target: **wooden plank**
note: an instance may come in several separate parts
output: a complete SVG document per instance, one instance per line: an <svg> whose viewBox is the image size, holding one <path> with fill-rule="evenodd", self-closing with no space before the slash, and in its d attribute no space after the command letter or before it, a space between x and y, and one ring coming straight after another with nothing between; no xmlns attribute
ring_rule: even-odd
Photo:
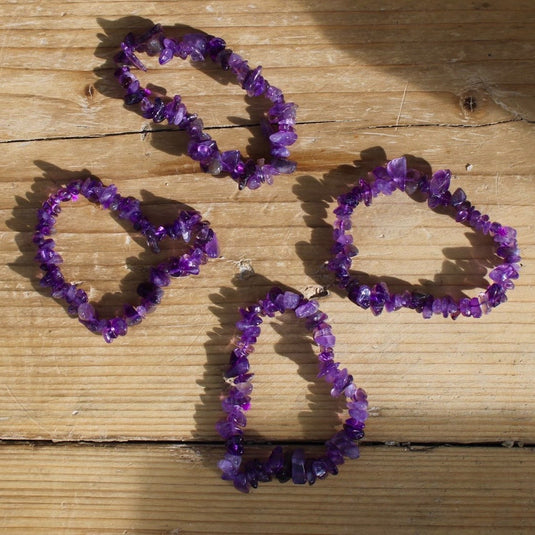
<svg viewBox="0 0 535 535"><path fill-rule="evenodd" d="M320 302L332 319L340 350L340 359L368 391L375 411L367 433L371 440L426 441L534 440L534 397L528 395L534 376L534 236L531 213L535 194L529 150L534 138L534 126L519 122L474 129L414 128L393 131L358 129L346 124L326 125L320 137L314 125L303 125L296 156L301 165L296 177L278 177L273 186L239 194L232 182L201 175L185 155L172 154L173 132L144 137L137 135L71 141L68 152L60 140L7 144L3 175L5 195L0 198L1 276L3 313L1 379L5 394L0 402L0 435L7 438L40 438L53 440L214 439L221 380L238 307L258 298L276 281L305 292L310 288L328 286L331 292ZM409 151L439 167L455 164L455 185L464 187L474 203L492 217L517 227L525 265L510 301L479 321L468 319L423 321L410 311L378 317L357 309L336 291L322 267L330 252L333 201L382 151L355 152L355 147L381 147L390 158ZM89 168L107 182L115 182L123 193L145 198L150 214L172 219L181 201L205 213L219 234L223 257L204 266L199 278L174 281L158 311L124 338L108 346L69 317L62 307L38 288L31 233L35 211L47 192L83 168ZM374 276L390 276L394 285L422 284L439 292L463 290L473 296L484 283L491 247L447 218L434 213L399 193L356 212L356 241L361 251L357 268ZM313 351L299 326L287 322L266 328L252 362L258 377L250 423L256 435L279 439L325 439L338 422L335 405L329 405L327 389L313 384L316 367ZM58 244L66 259L65 273L91 291L91 299L104 301L102 310L110 312L119 306L118 281L130 299L154 259L144 251L139 239L88 203L67 204L58 224ZM219 133L230 147L242 143L241 132Z"/></svg>
<svg viewBox="0 0 535 535"><path fill-rule="evenodd" d="M55 445L37 447L5 444L0 447L0 468L2 475L0 494L0 524L4 533L60 534L172 534L189 535L205 533L249 534L252 528L258 533L308 535L330 532L352 534L358 531L373 534L393 532L404 534L424 533L437 534L461 533L516 534L532 533L535 528L535 465L532 450L515 448L440 448L424 451L410 451L404 448L364 447L360 460L345 463L338 475L305 487L275 482L267 483L245 496L220 479L215 466L220 450L208 446L188 447L143 444L107 447Z"/></svg>
<svg viewBox="0 0 535 535"><path fill-rule="evenodd" d="M535 233L533 228L535 112L535 6L531 0L429 2L386 0L371 4L332 0L283 1L185 0L179 4L161 1L0 0L0 98L4 112L0 127L0 443L0 531L10 534L115 534L278 533L525 534L535 532L534 449L515 447L535 444L535 349ZM522 275L508 302L480 320L423 320L410 311L376 317L349 304L323 269L330 252L334 200L373 166L404 153L425 170L449 167L476 207L518 230L523 259ZM343 466L340 475L312 487L265 485L246 498L220 479L215 464L223 449L213 426L220 417L220 394L238 307L257 299L275 282L311 295L317 292L335 330L339 358L368 392L372 408L361 459ZM184 203L201 211L212 222L221 242L222 256L206 265L199 277L173 282L157 312L110 347L87 331L39 287L31 237L37 207L50 192L86 170L142 199L150 216L166 223ZM257 191L238 192L233 182L202 175L185 154L187 138L166 126L150 124L135 111L124 109L110 60L127 31L142 31L155 21L178 28L181 23L222 37L299 106L298 142L291 149L299 171ZM354 268L399 288L419 286L436 292L475 295L484 287L495 259L489 242L399 193L355 212L356 243L361 251ZM285 318L266 324L252 361L256 387L246 435L260 456L271 441L298 443L313 451L340 426L340 405L330 400L327 385L317 382L314 350L301 325ZM58 247L65 258L65 274L85 287L102 312L111 313L120 306L123 292L130 300L151 263L179 250L169 243L159 257L146 253L140 237L84 201L67 205L58 224ZM258 158L266 151L257 126L267 103L245 97L241 88L211 64L197 68L178 60L161 69L152 58L149 81L181 94L191 111L198 112L223 150L236 147ZM381 446L377 443L420 445L407 448Z"/></svg>
<svg viewBox="0 0 535 535"><path fill-rule="evenodd" d="M467 10L460 5L445 9L437 4L434 11L413 9L365 11L340 3L330 12L316 4L306 9L291 10L279 17L273 17L273 6L251 5L248 12L237 17L235 2L213 3L204 13L187 3L183 8L197 14L187 19L190 25L218 35L222 33L230 45L253 63L262 64L270 82L283 88L288 97L300 104L300 122L356 121L359 126L414 124L481 124L518 118L535 119L534 40L535 15L531 3L519 3L516 10L499 4L491 9ZM150 19L138 16L121 18L125 3L107 2L99 19L82 3L51 2L30 14L15 3L0 3L0 38L3 44L0 95L6 108L15 110L24 103L24 113L11 113L0 126L0 139L13 140L90 136L147 129L147 122L134 113L124 111L110 60L127 30L150 26ZM151 75L149 82L164 86L170 94L181 93L190 110L200 113L207 126L224 126L236 119L245 124L257 123L263 109L261 99L253 99L245 114L241 89L212 65L197 69L177 60ZM176 12L157 3L158 22L175 25ZM142 4L127 4L129 10L152 16L156 14ZM462 107L467 98L476 106L475 114Z"/></svg>

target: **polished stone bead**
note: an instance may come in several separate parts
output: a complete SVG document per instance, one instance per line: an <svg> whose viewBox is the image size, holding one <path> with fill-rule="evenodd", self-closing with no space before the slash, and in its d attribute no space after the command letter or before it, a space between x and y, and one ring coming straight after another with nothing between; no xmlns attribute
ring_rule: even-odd
<svg viewBox="0 0 535 535"><path fill-rule="evenodd" d="M318 310L313 314L307 317L306 320L305 327L309 330L313 330L319 327L320 324L325 322L328 318L327 314L323 313L322 311Z"/></svg>
<svg viewBox="0 0 535 535"><path fill-rule="evenodd" d="M173 58L174 52L174 48L170 47L165 47L167 48L162 48L159 57L159 62L162 66L163 65L167 63Z"/></svg>
<svg viewBox="0 0 535 535"><path fill-rule="evenodd" d="M290 174L294 172L296 168L296 163L292 161L281 158L274 158L270 164L278 173L285 174Z"/></svg>
<svg viewBox="0 0 535 535"><path fill-rule="evenodd" d="M127 324L126 322L123 318L119 317L115 317L109 320L109 327L115 332L117 336L122 336L126 335L127 331Z"/></svg>
<svg viewBox="0 0 535 535"><path fill-rule="evenodd" d="M266 470L269 472L267 473L276 474L283 469L284 463L284 455L283 450L281 446L276 446L272 451L268 460L265 464Z"/></svg>
<svg viewBox="0 0 535 535"><path fill-rule="evenodd" d="M49 265L60 265L63 261L62 257L52 249L46 248L40 248L38 252L34 258L37 262Z"/></svg>
<svg viewBox="0 0 535 535"><path fill-rule="evenodd" d="M197 260L190 255L185 254L178 260L178 268L182 273L186 274L195 275L199 274L200 270L199 263Z"/></svg>
<svg viewBox="0 0 535 535"><path fill-rule="evenodd" d="M223 479L232 479L235 474L237 474L241 464L242 460L241 456L234 454L230 453L226 453L223 459L218 462L218 467L223 473Z"/></svg>
<svg viewBox="0 0 535 535"><path fill-rule="evenodd" d="M248 372L249 370L249 362L247 358L243 358L236 361L225 373L225 377L228 378L234 377Z"/></svg>
<svg viewBox="0 0 535 535"><path fill-rule="evenodd" d="M337 464L343 464L343 456L354 460L360 456L360 450L353 440L351 440L345 430L342 430L335 434L327 443L327 455Z"/></svg>
<svg viewBox="0 0 535 535"><path fill-rule="evenodd" d="M389 298L385 302L384 307L387 312L397 311L405 306L405 300L403 295L395 293L396 294L390 294Z"/></svg>
<svg viewBox="0 0 535 535"><path fill-rule="evenodd" d="M79 316L80 320L85 321L92 321L96 319L96 315L94 307L90 303L86 302L81 304L80 304L77 311Z"/></svg>
<svg viewBox="0 0 535 535"><path fill-rule="evenodd" d="M229 56L228 61L229 67L236 76L237 80L241 84L250 71L247 61L237 54L233 53Z"/></svg>
<svg viewBox="0 0 535 535"><path fill-rule="evenodd" d="M325 460L319 459L317 460L312 461L312 469L317 479L324 479L328 474L328 468L327 464Z"/></svg>
<svg viewBox="0 0 535 535"><path fill-rule="evenodd" d="M370 292L369 304L373 314L377 315L381 314L386 302L390 300L390 296L387 285L384 283L378 283L373 286Z"/></svg>
<svg viewBox="0 0 535 535"><path fill-rule="evenodd" d="M204 61L207 52L209 37L208 35L196 33L194 34L187 34L183 36L181 41L183 45L187 51L192 61Z"/></svg>
<svg viewBox="0 0 535 535"><path fill-rule="evenodd" d="M518 279L519 275L518 270L519 266L514 264L503 264L498 266L489 273L489 278L498 283L504 282L509 279Z"/></svg>
<svg viewBox="0 0 535 535"><path fill-rule="evenodd" d="M305 462L305 469L306 479L309 484L309 485L313 485L315 482L317 477L313 466L314 459L307 459Z"/></svg>
<svg viewBox="0 0 535 535"><path fill-rule="evenodd" d="M470 315L475 318L479 318L482 316L482 312L480 303L478 297L474 297L470 299Z"/></svg>
<svg viewBox="0 0 535 535"><path fill-rule="evenodd" d="M352 384L353 378L348 372L349 371L345 368L336 372L333 382L333 386L330 393L332 397L336 397L340 395L348 385Z"/></svg>
<svg viewBox="0 0 535 535"><path fill-rule="evenodd" d="M285 102L279 99L270 109L268 112L268 120L273 123L292 125L294 125L296 121L297 105L294 103Z"/></svg>
<svg viewBox="0 0 535 535"><path fill-rule="evenodd" d="M494 237L494 241L501 244L509 245L513 245L516 241L516 237L517 233L515 229L511 227L506 226L502 226L496 230Z"/></svg>
<svg viewBox="0 0 535 535"><path fill-rule="evenodd" d="M208 56L211 60L215 62L220 54L225 51L226 43L222 38L211 36L210 35L206 44L206 51Z"/></svg>
<svg viewBox="0 0 535 535"><path fill-rule="evenodd" d="M459 302L459 307L460 313L464 316L470 316L471 314L470 299L466 298L462 298Z"/></svg>
<svg viewBox="0 0 535 535"><path fill-rule="evenodd" d="M305 468L305 458L303 449L298 448L293 451L291 459L292 471L292 480L294 484L306 484L307 480Z"/></svg>
<svg viewBox="0 0 535 535"><path fill-rule="evenodd" d="M336 339L331 330L330 326L325 326L327 327L319 328L315 331L313 336L315 341L322 349L332 347L335 345ZM326 323L321 325L327 325Z"/></svg>
<svg viewBox="0 0 535 535"><path fill-rule="evenodd" d="M285 455L283 459L283 463L281 468L275 473L275 477L277 478L280 483L284 483L288 481L292 478L292 464L290 455Z"/></svg>
<svg viewBox="0 0 535 535"><path fill-rule="evenodd" d="M344 423L343 428L345 432L349 439L354 441L362 439L364 436L364 422L359 421L351 418Z"/></svg>
<svg viewBox="0 0 535 535"><path fill-rule="evenodd" d="M487 300L490 307L495 307L507 300L505 289L501 284L494 283L486 290Z"/></svg>
<svg viewBox="0 0 535 535"><path fill-rule="evenodd" d="M175 125L180 125L184 119L187 112L185 105L181 101L180 96L176 95L165 107L164 111L166 118L170 124Z"/></svg>
<svg viewBox="0 0 535 535"><path fill-rule="evenodd" d="M350 416L354 419L358 421L363 422L368 418L368 401L351 401L347 403Z"/></svg>
<svg viewBox="0 0 535 535"><path fill-rule="evenodd" d="M240 408L245 411L249 410L250 406L251 399L249 395L245 394L235 387L234 387L229 390L228 396L222 401L222 407L225 412L230 412L234 406L242 407Z"/></svg>
<svg viewBox="0 0 535 535"><path fill-rule="evenodd" d="M333 361L334 359L334 351L332 347L327 347L329 348L323 348L318 355L318 359L320 363Z"/></svg>
<svg viewBox="0 0 535 535"><path fill-rule="evenodd" d="M509 264L519 262L521 259L519 248L515 246L507 246L501 245L496 250L496 254L505 260Z"/></svg>
<svg viewBox="0 0 535 535"><path fill-rule="evenodd" d="M217 431L223 439L227 440L234 436L242 433L241 429L237 426L225 420L226 421L221 421L217 422L215 427Z"/></svg>
<svg viewBox="0 0 535 535"><path fill-rule="evenodd" d="M132 92L128 92L124 97L124 101L126 105L133 105L138 103L142 101L146 94L144 89L139 89L137 90ZM131 85L128 89L130 90L132 86Z"/></svg>
<svg viewBox="0 0 535 535"><path fill-rule="evenodd" d="M236 150L229 151L225 151L220 154L220 158L222 166L222 170L229 173L233 172L236 168L241 159L240 151Z"/></svg>
<svg viewBox="0 0 535 535"><path fill-rule="evenodd" d="M234 435L227 440L226 444L227 452L233 455L243 455L244 448L243 447L243 437L240 435Z"/></svg>
<svg viewBox="0 0 535 535"><path fill-rule="evenodd" d="M396 184L388 177L384 179L380 178L376 178L373 183L371 187L372 194L374 197L380 194L387 195L391 195L396 189ZM378 169L384 170L384 168L380 168Z"/></svg>
<svg viewBox="0 0 535 535"><path fill-rule="evenodd" d="M271 480L271 476L266 470L264 465L257 459L254 459L247 462L244 469L245 474L248 482L252 488L257 488L259 482L267 482Z"/></svg>
<svg viewBox="0 0 535 535"><path fill-rule="evenodd" d="M267 98L273 102L278 103L283 101L283 94L281 90L276 87L269 84L268 85L265 95Z"/></svg>
<svg viewBox="0 0 535 535"><path fill-rule="evenodd" d="M448 170L440 170L435 172L429 182L429 193L432 195L438 196L442 194L449 189L450 182L451 178L451 172Z"/></svg>
<svg viewBox="0 0 535 535"><path fill-rule="evenodd" d="M272 143L276 145L280 145L287 146L292 145L297 139L297 134L292 131L280 131L270 135L269 138Z"/></svg>
<svg viewBox="0 0 535 535"><path fill-rule="evenodd" d="M166 106L162 100L163 99L159 98L155 98L152 113L152 119L155 123L159 123L166 119Z"/></svg>
<svg viewBox="0 0 535 535"><path fill-rule="evenodd" d="M246 90L247 94L252 97L256 97L261 95L266 91L267 85L265 80L261 74L262 67L258 65L258 67L254 69L249 71L245 77L242 83L242 88Z"/></svg>
<svg viewBox="0 0 535 535"><path fill-rule="evenodd" d="M348 292L348 296L350 300L362 308L365 309L369 308L371 303L371 292L370 288L366 285L362 284L363 285L357 284L351 288Z"/></svg>
<svg viewBox="0 0 535 535"><path fill-rule="evenodd" d="M406 158L402 157L400 158L394 159L388 162L386 170L392 181L396 186L396 187L402 191L405 189L405 183L407 175L407 165Z"/></svg>
<svg viewBox="0 0 535 535"><path fill-rule="evenodd" d="M198 142L193 140L188 143L187 154L194 160L198 161L207 160L213 157L217 150L217 145L215 141L211 139L207 140Z"/></svg>
<svg viewBox="0 0 535 535"><path fill-rule="evenodd" d="M337 376L338 370L340 364L331 360L326 361L320 361L320 370L318 374L318 378L324 377L326 381L332 383Z"/></svg>
<svg viewBox="0 0 535 535"><path fill-rule="evenodd" d="M246 493L248 493L250 489L249 488L249 484L247 480L246 474L242 472L239 472L234 476L233 481L234 487L241 492Z"/></svg>
<svg viewBox="0 0 535 535"><path fill-rule="evenodd" d="M128 304L123 307L123 316L128 325L131 326L138 324L142 321L143 315L140 311L131 305Z"/></svg>
<svg viewBox="0 0 535 535"><path fill-rule="evenodd" d="M296 317L300 318L309 317L315 314L319 309L319 303L313 299L302 304L295 309L295 313Z"/></svg>
<svg viewBox="0 0 535 535"><path fill-rule="evenodd" d="M270 154L275 157L278 158L286 158L290 155L290 151L286 146L282 145L277 145L273 144L270 149Z"/></svg>
<svg viewBox="0 0 535 535"><path fill-rule="evenodd" d="M150 282L156 286L161 287L167 287L170 283L170 279L169 275L166 270L159 266L158 267L154 267L150 269L150 273L149 278Z"/></svg>
<svg viewBox="0 0 535 535"><path fill-rule="evenodd" d="M138 295L145 299L150 303L155 304L159 304L163 295L163 290L154 284L150 282L139 283L137 290Z"/></svg>
<svg viewBox="0 0 535 535"><path fill-rule="evenodd" d="M338 472L337 465L344 464L344 458L342 453L334 444L330 444L330 440L327 444L327 447L325 455L325 459L327 463L330 461L332 464L329 468L329 463L328 465L328 469L331 468L333 464L335 469L336 467L336 472L331 472L334 476Z"/></svg>
<svg viewBox="0 0 535 535"><path fill-rule="evenodd" d="M301 297L300 295L290 291L286 291L277 297L277 301L280 303L281 307L285 310L292 310L296 309L299 305L301 301Z"/></svg>

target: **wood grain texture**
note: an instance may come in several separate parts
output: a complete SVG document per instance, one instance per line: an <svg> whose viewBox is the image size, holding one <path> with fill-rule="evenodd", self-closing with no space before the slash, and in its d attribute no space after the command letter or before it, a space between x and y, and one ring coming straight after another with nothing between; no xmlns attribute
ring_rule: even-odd
<svg viewBox="0 0 535 535"><path fill-rule="evenodd" d="M248 496L235 492L218 479L214 467L219 451L211 447L193 448L159 445L116 445L108 448L85 445L28 446L21 444L0 446L0 466L3 476L0 505L3 531L8 533L63 534L96 533L103 535L128 533L148 535L249 534L252 529L261 534L322 535L326 533L354 534L356 530L372 534L395 532L400 534L499 533L529 534L535 529L533 498L535 490L535 465L532 450L497 448L441 448L424 451L411 451L404 448L364 447L362 458L343 467L347 484L328 478L311 487L264 485Z"/></svg>
<svg viewBox="0 0 535 535"><path fill-rule="evenodd" d="M497 443L535 445L535 231L533 227L535 115L535 8L531 1L453 2L389 1L370 4L340 0L238 2L234 0L163 2L0 1L0 97L4 111L0 127L0 431L0 491L4 533L331 533L354 533L355 517L370 533L500 533L531 533L535 525L532 450L497 448ZM219 479L213 466L219 451L214 425L220 416L219 395L238 308L257 299L275 282L318 298L333 323L340 360L368 392L372 407L367 436L369 443L457 444L424 453L367 445L359 462L345 464L339 476L310 489L269 485L252 496L253 515L237 520L233 512L248 503ZM494 219L517 228L523 259L522 275L508 302L481 319L423 320L410 310L377 317L354 307L336 288L323 266L329 256L335 198L374 166L404 153L422 170L448 168L476 206ZM204 266L199 277L173 281L156 313L109 346L86 330L40 288L31 237L38 205L59 185L89 172L142 200L147 213L162 223L173 219L183 204L200 210L218 233L222 256ZM266 78L299 105L297 142L291 149L299 171L259 190L238 192L230 180L203 175L187 156L185 134L147 121L123 104L114 80L111 58L127 31L142 31L156 21L182 32L187 26L224 37L229 47L263 68ZM395 289L420 287L438 294L477 295L496 261L490 241L398 192L355 211L355 239L361 253L354 266L369 281L384 279ZM247 436L259 446L270 440L318 444L340 425L340 406L330 399L327 386L316 382L315 350L299 323L286 318L267 323L254 356L255 392ZM136 287L153 263L178 249L169 243L158 257L146 251L140 236L85 200L66 205L58 222L57 242L67 277L82 284L103 313L113 313L125 297L134 300ZM149 59L152 69L142 79L182 95L190 111L198 113L222 149L239 148L258 158L266 151L258 126L266 102L245 97L240 87L213 66L176 61L162 68ZM317 504L331 504L333 514L318 516ZM156 446L161 440L188 446ZM205 518L210 506L215 519Z"/></svg>

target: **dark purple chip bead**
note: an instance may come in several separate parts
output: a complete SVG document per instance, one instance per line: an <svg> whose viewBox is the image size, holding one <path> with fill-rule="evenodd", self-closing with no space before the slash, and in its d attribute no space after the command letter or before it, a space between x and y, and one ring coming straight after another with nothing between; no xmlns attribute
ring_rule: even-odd
<svg viewBox="0 0 535 535"><path fill-rule="evenodd" d="M249 491L249 485L246 474L243 472L238 472L234 477L233 481L234 485L235 488L241 492L246 493L250 492Z"/></svg>
<svg viewBox="0 0 535 535"><path fill-rule="evenodd" d="M236 435L229 438L226 443L226 448L228 453L241 456L244 452L244 443L242 435Z"/></svg>
<svg viewBox="0 0 535 535"><path fill-rule="evenodd" d="M225 376L226 378L230 378L238 376L247 373L249 370L249 363L248 359L244 357L238 360L226 371Z"/></svg>
<svg viewBox="0 0 535 535"><path fill-rule="evenodd" d="M291 459L292 471L291 469L292 476L292 480L294 484L305 484L307 481L305 466L305 458L304 451L299 448L293 451Z"/></svg>
<svg viewBox="0 0 535 535"><path fill-rule="evenodd" d="M149 302L155 305L159 304L163 295L163 290L152 282L143 282L138 285L137 292L139 296L140 296Z"/></svg>
<svg viewBox="0 0 535 535"><path fill-rule="evenodd" d="M357 284L348 289L348 298L360 307L364 309L368 309L371 304L371 289L367 285L363 284Z"/></svg>
<svg viewBox="0 0 535 535"><path fill-rule="evenodd" d="M291 455L285 454L283 459L283 463L280 469L276 472L275 476L280 483L286 483L292 479L292 464Z"/></svg>
<svg viewBox="0 0 535 535"><path fill-rule="evenodd" d="M320 459L318 460L313 460L311 464L311 468L316 478L320 479L324 479L328 474L328 468L327 464L324 460Z"/></svg>
<svg viewBox="0 0 535 535"><path fill-rule="evenodd" d="M313 485L315 482L317 477L314 469L313 468L314 459L307 459L305 462L305 467L306 481L307 481L309 485Z"/></svg>

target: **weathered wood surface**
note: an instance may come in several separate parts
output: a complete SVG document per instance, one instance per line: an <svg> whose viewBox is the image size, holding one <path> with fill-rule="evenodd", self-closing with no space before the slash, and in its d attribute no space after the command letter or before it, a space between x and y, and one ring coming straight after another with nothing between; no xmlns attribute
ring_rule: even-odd
<svg viewBox="0 0 535 535"><path fill-rule="evenodd" d="M146 444L105 446L77 445L34 446L19 444L0 448L2 527L3 533L62 534L218 534L268 534L323 535L327 533L353 534L359 532L381 535L387 533L414 534L479 533L531 533L535 528L533 497L535 490L535 465L532 452L527 449L457 447L415 451L395 447L365 446L361 460L343 466L345 475L325 480L311 487L266 485L247 496L230 490L225 482L219 480L214 465L220 452L212 446L192 447Z"/></svg>
<svg viewBox="0 0 535 535"><path fill-rule="evenodd" d="M230 0L191 2L0 2L0 97L4 112L0 127L2 158L0 166L0 338L0 474L5 533L243 533L285 533L299 525L302 533L332 532L353 533L355 519L364 518L365 532L385 533L397 526L407 533L529 533L534 529L533 446L535 442L535 304L534 234L535 7L532 2L382 2L371 5L348 1L242 2ZM220 416L219 394L238 307L258 298L276 282L310 295L329 290L319 301L332 320L340 359L367 391L373 408L366 439L374 443L455 444L423 454L367 445L360 460L344 465L339 476L309 489L265 485L249 502L219 479L213 465L220 449L205 444L218 440L213 426ZM523 256L522 275L508 302L481 319L423 320L410 310L376 317L355 307L337 291L322 266L329 256L332 215L336 196L377 163L403 154L425 169L450 168L475 205L496 220L517 227ZM141 325L109 346L83 328L39 287L31 236L36 209L50 191L86 170L144 201L148 213L163 222L173 218L182 203L200 210L219 234L222 256L204 266L199 277L173 281L160 307ZM126 32L145 30L153 22L188 26L224 37L230 47L255 64L263 65L266 78L299 105L298 141L291 150L299 171L255 192L237 191L232 181L203 175L185 153L186 136L161 125L154 126L121 103L110 59ZM422 286L434 292L475 295L485 286L493 259L490 242L399 193L355 211L356 241L361 253L354 267L374 280L385 278L394 287ZM316 442L326 439L338 425L337 405L330 400L326 385L315 383L315 352L300 325L285 318L265 327L252 363L257 376L247 435L260 445L268 440ZM157 258L146 252L138 236L86 201L66 205L58 224L58 247L65 259L64 273L87 289L103 311L113 311L136 287ZM237 147L259 156L265 148L256 125L265 108L261 99L250 99L223 73L209 65L197 68L177 60L163 68L154 68L142 79L182 95L189 109L198 113L223 150ZM135 467L108 483L99 475L121 470L120 465ZM258 512L235 521L239 505ZM186 445L184 449L150 444L160 440ZM332 504L334 514L318 513L318 503ZM500 449L500 444L525 444L524 450ZM218 512L212 521L205 517L209 506ZM191 490L198 468L201 484ZM52 487L51 500L40 499ZM87 443L108 443L99 449Z"/></svg>

